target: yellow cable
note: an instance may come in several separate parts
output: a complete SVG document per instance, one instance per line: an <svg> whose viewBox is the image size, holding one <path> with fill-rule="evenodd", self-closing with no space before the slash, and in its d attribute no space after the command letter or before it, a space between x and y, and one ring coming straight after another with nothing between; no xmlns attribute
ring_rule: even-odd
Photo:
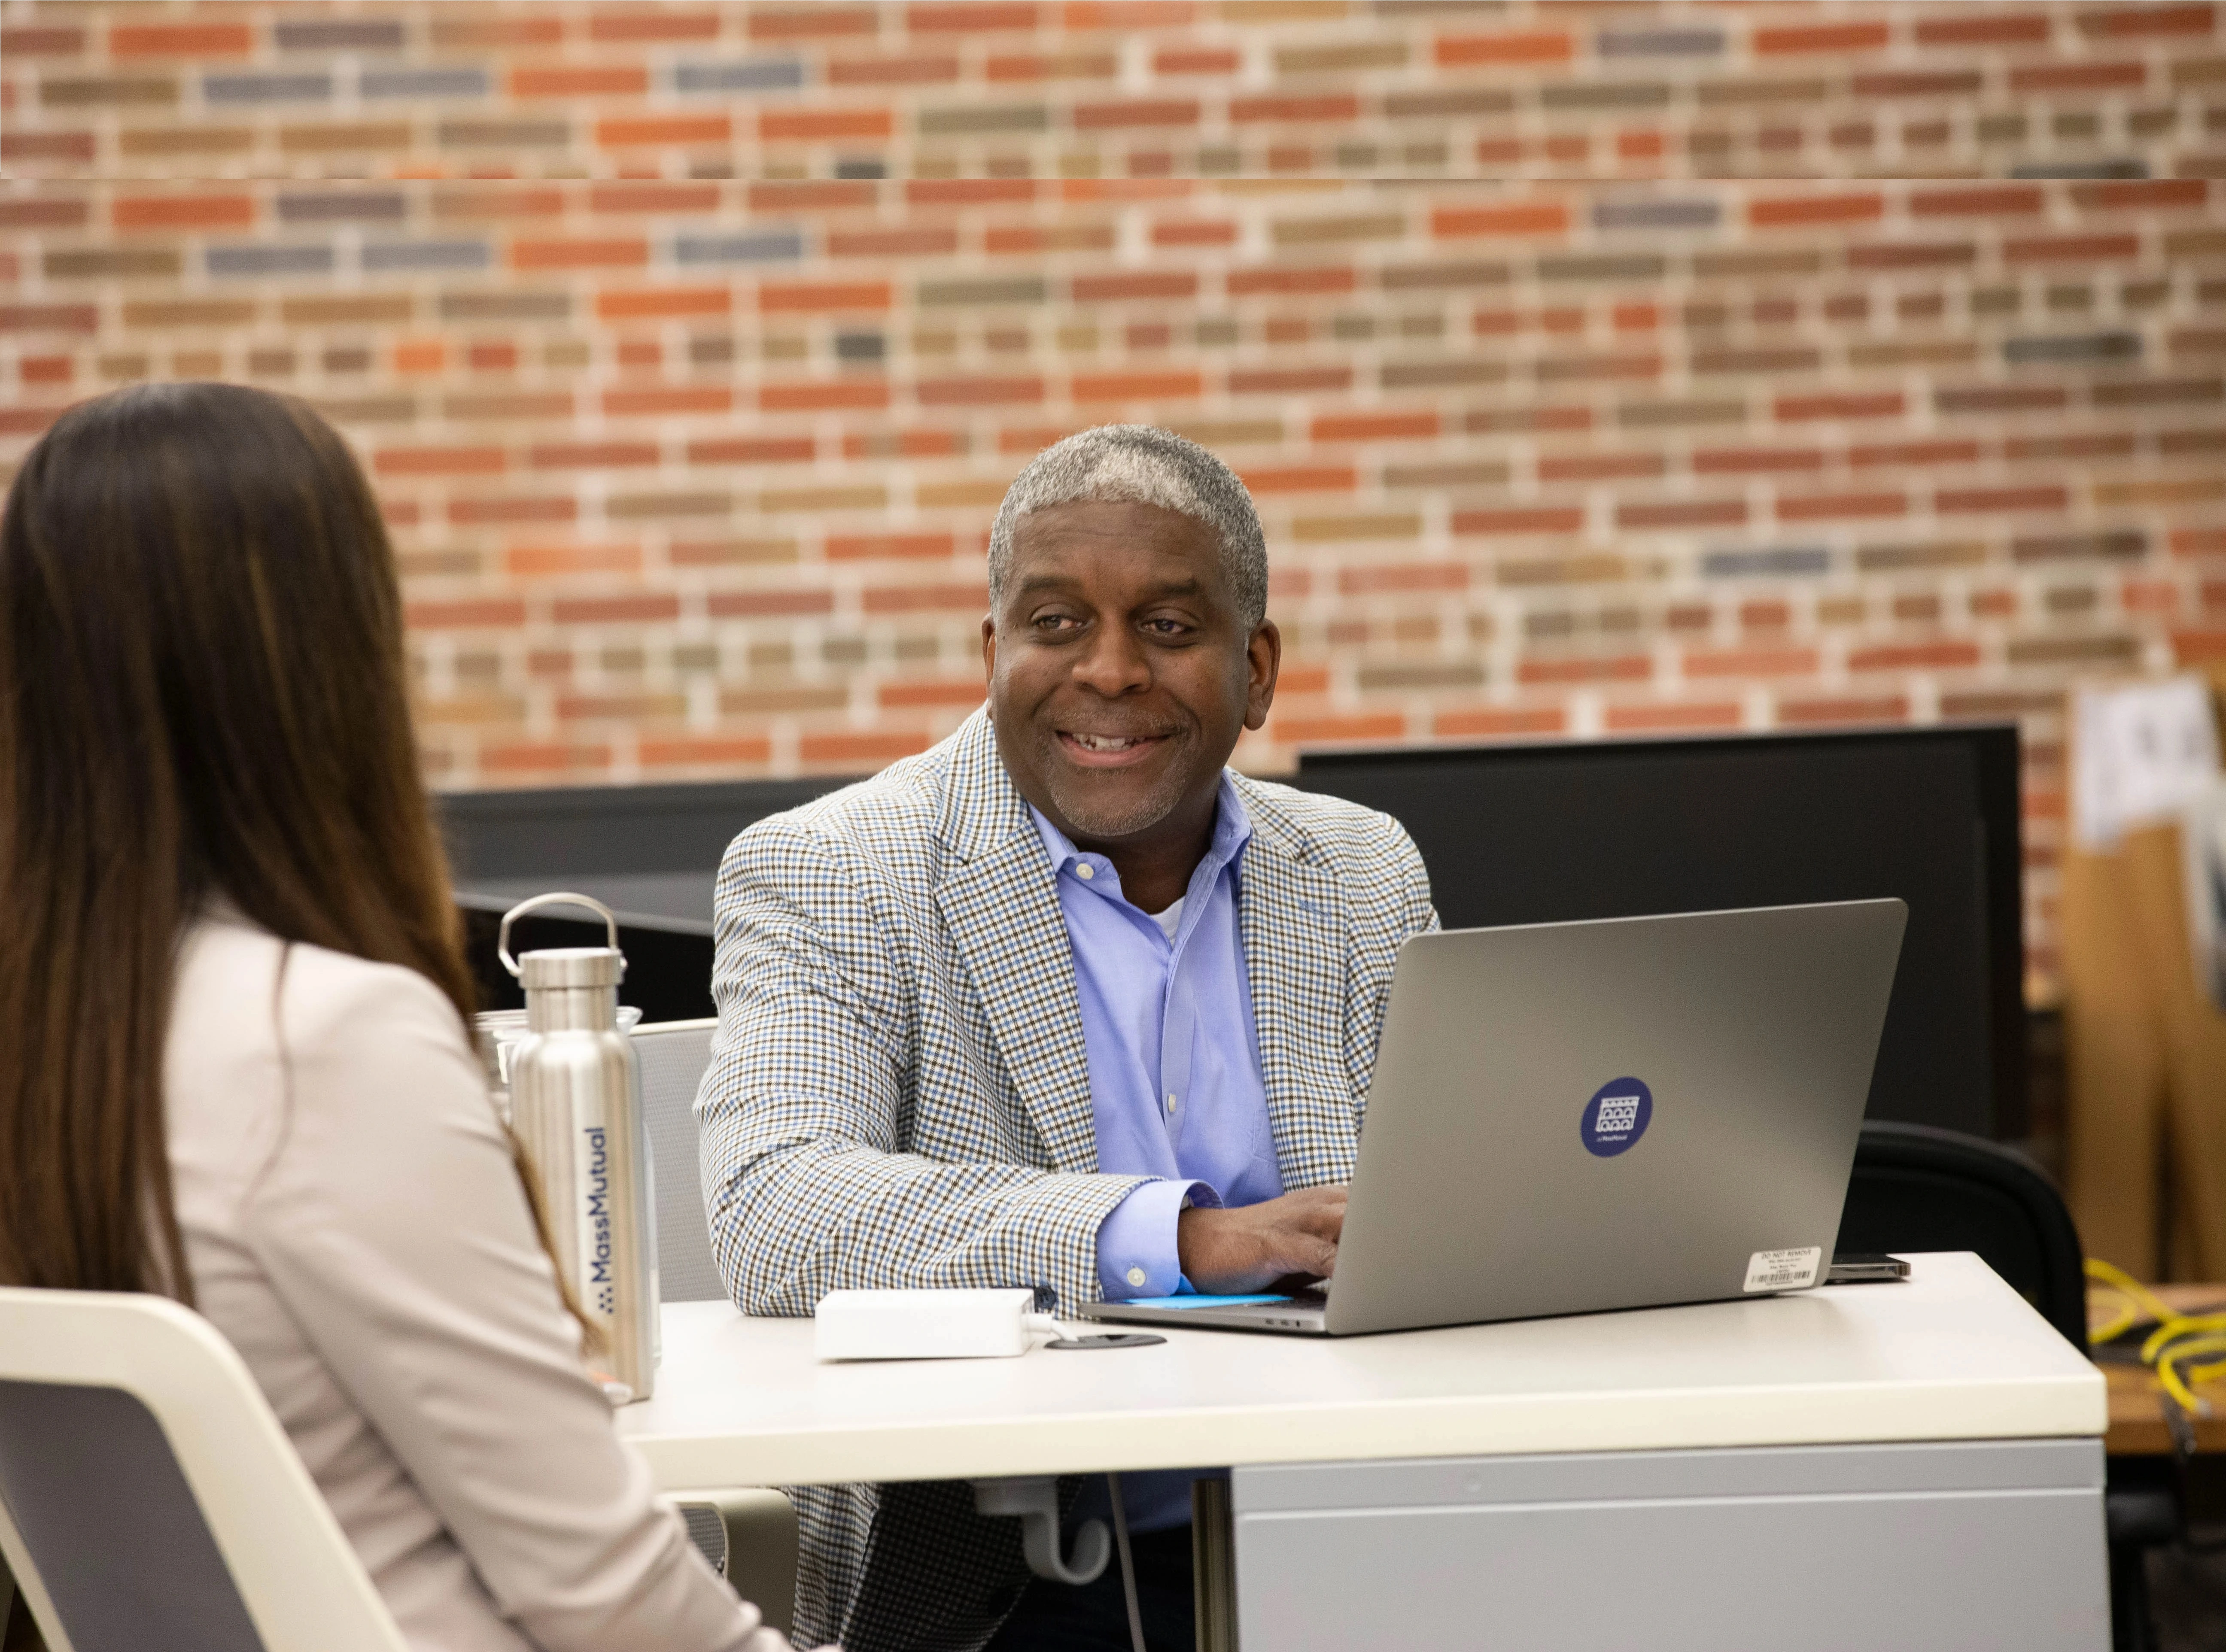
<svg viewBox="0 0 2226 1652"><path fill-rule="evenodd" d="M2101 1327L2089 1329L2090 1345L2107 1342L2146 1320L2154 1320L2155 1328L2140 1348L2140 1362L2153 1368L2163 1388L2184 1411L2200 1415L2210 1415L2210 1403L2195 1393L2195 1386L2226 1374L2226 1313L2183 1314L2176 1311L2127 1273L2101 1259L2089 1258L2083 1262L2086 1277L2117 1293L2128 1306ZM2183 1373L2182 1363L2202 1358L2203 1369Z"/></svg>
<svg viewBox="0 0 2226 1652"><path fill-rule="evenodd" d="M2145 1363L2153 1363L2168 1345L2181 1337L2226 1330L2226 1315L2210 1314L2201 1316L2179 1316L2166 1325L2159 1325L2144 1342L2140 1353Z"/></svg>
<svg viewBox="0 0 2226 1652"><path fill-rule="evenodd" d="M2118 1299L2122 1305L2115 1315L2099 1326L2090 1325L2088 1332L2090 1347L2106 1344L2144 1320L2146 1317L2126 1293L2111 1286L2100 1286Z"/></svg>
<svg viewBox="0 0 2226 1652"><path fill-rule="evenodd" d="M2187 1342L2172 1348L2157 1361L2156 1368L2160 1381L2183 1408L2198 1414L2209 1414L2209 1403L2196 1395L2188 1380L2179 1371L2179 1362L2201 1354L2226 1355L2226 1333L2193 1337ZM2213 1373L2206 1372L2193 1380L2201 1382Z"/></svg>
<svg viewBox="0 0 2226 1652"><path fill-rule="evenodd" d="M2142 1309L2146 1316L2162 1322L2178 1318L2178 1314L2138 1280L2113 1264L2097 1258L2087 1258L2084 1262L2084 1271L2087 1277L2108 1286L2130 1299Z"/></svg>

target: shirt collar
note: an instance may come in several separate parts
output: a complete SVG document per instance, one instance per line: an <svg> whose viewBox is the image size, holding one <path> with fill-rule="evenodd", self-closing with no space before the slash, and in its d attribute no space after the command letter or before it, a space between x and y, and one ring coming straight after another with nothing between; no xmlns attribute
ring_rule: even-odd
<svg viewBox="0 0 2226 1652"><path fill-rule="evenodd" d="M1212 867L1216 876L1223 867L1236 866L1253 832L1249 814L1227 769L1221 774L1214 829L1202 866ZM1097 865L1105 865L1104 857L1094 855L1086 856L1040 811L1031 804L1028 807L1055 874L1065 870L1072 861L1086 859Z"/></svg>

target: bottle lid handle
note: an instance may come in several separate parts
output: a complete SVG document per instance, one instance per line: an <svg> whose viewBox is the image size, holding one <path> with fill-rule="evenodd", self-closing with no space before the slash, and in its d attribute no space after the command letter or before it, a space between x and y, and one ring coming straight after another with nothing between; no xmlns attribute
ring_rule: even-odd
<svg viewBox="0 0 2226 1652"><path fill-rule="evenodd" d="M558 892L536 896L508 910L501 919L498 944L499 959L513 977L521 976L521 965L509 950L510 930L512 921L535 910L548 906L570 905L589 909L601 915L606 923L608 942L612 950L620 950L616 917L609 908L590 897L574 893Z"/></svg>

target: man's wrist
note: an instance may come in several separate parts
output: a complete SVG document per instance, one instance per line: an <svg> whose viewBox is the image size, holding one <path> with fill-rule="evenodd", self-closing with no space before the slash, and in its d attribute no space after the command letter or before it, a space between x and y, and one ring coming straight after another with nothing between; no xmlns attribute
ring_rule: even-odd
<svg viewBox="0 0 2226 1652"><path fill-rule="evenodd" d="M1218 1198L1207 1185L1184 1180L1155 1180L1141 1183L1100 1223L1097 1238L1097 1271L1101 1293L1108 1301L1177 1294L1183 1280L1177 1233L1186 1202L1202 1197L1218 1204Z"/></svg>

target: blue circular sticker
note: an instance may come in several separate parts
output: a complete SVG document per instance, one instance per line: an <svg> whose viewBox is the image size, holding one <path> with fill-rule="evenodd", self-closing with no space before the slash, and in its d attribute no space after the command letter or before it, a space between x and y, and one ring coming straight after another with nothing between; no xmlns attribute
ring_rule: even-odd
<svg viewBox="0 0 2226 1652"><path fill-rule="evenodd" d="M1598 1157L1617 1156L1634 1146L1648 1128L1653 1107L1650 1091L1644 1082L1629 1077L1619 1077L1601 1087L1588 1101L1580 1117L1580 1136L1587 1149Z"/></svg>

